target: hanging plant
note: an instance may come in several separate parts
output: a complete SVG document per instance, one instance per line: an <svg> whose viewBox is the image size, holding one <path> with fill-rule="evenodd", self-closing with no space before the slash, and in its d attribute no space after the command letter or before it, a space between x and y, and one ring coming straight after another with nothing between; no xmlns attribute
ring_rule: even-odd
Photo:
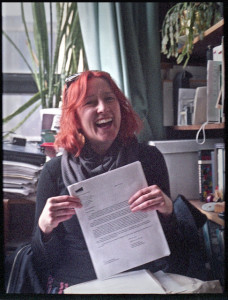
<svg viewBox="0 0 228 300"><path fill-rule="evenodd" d="M166 58L175 57L178 64L182 63L184 60L184 67L186 66L189 60L193 50L194 46L193 42L195 37L199 36L202 41L205 31L220 20L221 18L220 8L222 4L221 2L181 2L176 4L167 12L163 21L162 28L162 33L161 52L166 55Z"/></svg>
<svg viewBox="0 0 228 300"><path fill-rule="evenodd" d="M56 2L56 27L57 25L55 44L54 43L52 9L53 3L50 3L50 29L48 32L48 24L46 20L45 3L41 2L32 2L33 26L34 47L32 44L24 12L24 6L22 1L21 6L21 12L22 20L26 37L26 41L32 61L31 66L23 53L5 31L2 31L3 34L18 52L29 69L35 81L38 91L34 96L18 109L3 119L3 123L7 123L13 118L31 107L35 102L37 105L27 113L26 117L14 128L10 131L14 131L20 127L36 109L40 107L45 108L52 108L59 107L65 77L77 71L81 52L85 58L83 42L80 28L78 11L76 2ZM87 63L84 58L84 66L87 68Z"/></svg>

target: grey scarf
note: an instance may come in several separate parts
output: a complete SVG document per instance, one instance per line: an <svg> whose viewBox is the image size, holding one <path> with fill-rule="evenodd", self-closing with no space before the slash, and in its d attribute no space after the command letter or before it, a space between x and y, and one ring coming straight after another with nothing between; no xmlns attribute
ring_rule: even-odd
<svg viewBox="0 0 228 300"><path fill-rule="evenodd" d="M115 140L110 148L107 153L103 156L98 154L93 151L88 142L84 146L79 157L75 157L71 154L66 151L64 151L62 156L61 163L62 174L64 183L66 187L72 184L106 172L115 169L133 162L138 160L138 143L136 139L133 139L127 146L123 145L117 140Z"/></svg>

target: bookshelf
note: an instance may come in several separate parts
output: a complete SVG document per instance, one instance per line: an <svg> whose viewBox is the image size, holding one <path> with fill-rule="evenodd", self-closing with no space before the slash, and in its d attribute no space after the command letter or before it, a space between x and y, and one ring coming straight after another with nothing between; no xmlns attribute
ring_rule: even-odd
<svg viewBox="0 0 228 300"><path fill-rule="evenodd" d="M215 46L221 43L221 38L224 33L223 34L224 26L224 18L217 23L205 31L203 40L201 40L199 36L195 37L194 42L193 56L196 55L205 56L205 50L207 47L207 45Z"/></svg>
<svg viewBox="0 0 228 300"><path fill-rule="evenodd" d="M192 55L193 61L194 59L194 55L198 59L202 59L204 62L205 58L205 55L208 44L212 46L212 48L220 44L221 44L221 40L223 35L224 35L224 18L217 23L204 32L204 38L202 39L201 40L199 36L195 37L194 42L194 47ZM202 125L191 125L179 126L175 125L171 128L175 131L195 131L199 130ZM212 123L205 126L205 130L221 130L225 129L225 123Z"/></svg>
<svg viewBox="0 0 228 300"><path fill-rule="evenodd" d="M173 128L176 130L199 130L202 125L188 125L184 126L174 126ZM220 129L224 129L225 127L225 123L210 123L212 124L208 124L205 126L205 130Z"/></svg>

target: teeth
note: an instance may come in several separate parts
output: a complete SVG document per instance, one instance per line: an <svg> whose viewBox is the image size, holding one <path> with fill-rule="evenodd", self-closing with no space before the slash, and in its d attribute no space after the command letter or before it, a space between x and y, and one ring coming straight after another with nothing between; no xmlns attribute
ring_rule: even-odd
<svg viewBox="0 0 228 300"><path fill-rule="evenodd" d="M96 124L100 125L101 124L107 123L112 121L112 118L108 118L110 119L102 119L97 121Z"/></svg>

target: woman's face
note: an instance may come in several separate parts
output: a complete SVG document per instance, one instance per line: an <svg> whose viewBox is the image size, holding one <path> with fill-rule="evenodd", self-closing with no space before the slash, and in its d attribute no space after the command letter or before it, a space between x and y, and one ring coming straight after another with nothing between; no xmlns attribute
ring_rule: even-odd
<svg viewBox="0 0 228 300"><path fill-rule="evenodd" d="M116 138L118 134L120 127L121 119L121 115L119 102L114 93L111 89L108 83L105 79L99 78L93 78L88 81L88 87L87 91L86 96L82 105L78 110L78 114L81 125L81 128L84 135L89 141L92 147L96 152L100 154L104 154L112 144Z"/></svg>

